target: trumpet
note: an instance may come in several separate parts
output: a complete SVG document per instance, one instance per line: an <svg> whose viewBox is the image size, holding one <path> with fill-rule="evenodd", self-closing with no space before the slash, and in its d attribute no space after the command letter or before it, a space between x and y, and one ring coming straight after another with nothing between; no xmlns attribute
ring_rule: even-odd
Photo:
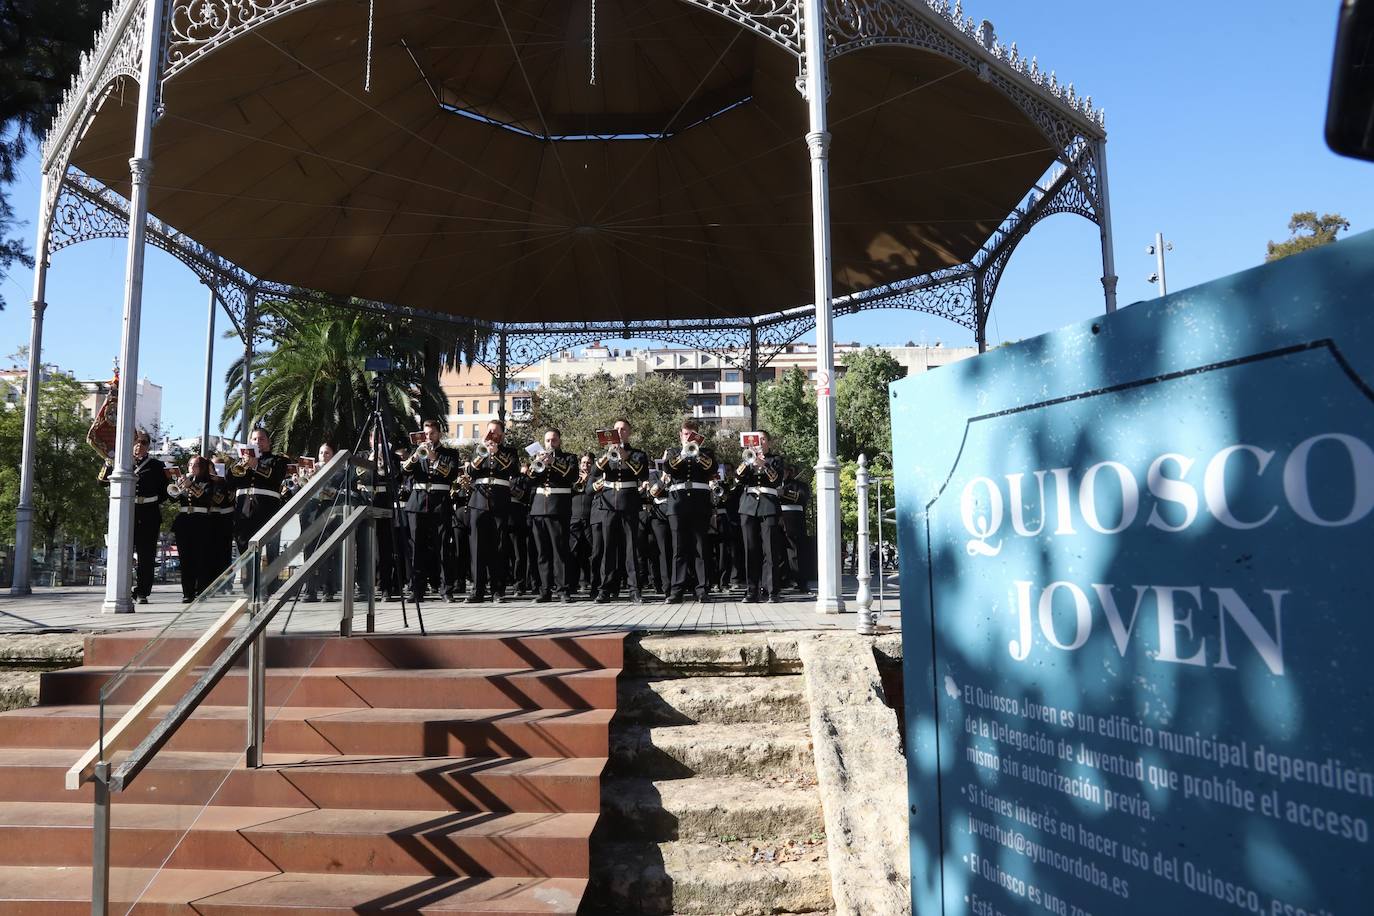
<svg viewBox="0 0 1374 916"><path fill-rule="evenodd" d="M742 464L746 465L753 464L759 456L759 451L751 447L749 448L745 448L742 453Z"/></svg>
<svg viewBox="0 0 1374 916"><path fill-rule="evenodd" d="M605 455L606 460L614 465L618 465L623 461L625 456L623 447L617 443L612 443L607 448Z"/></svg>
<svg viewBox="0 0 1374 916"><path fill-rule="evenodd" d="M465 471L458 476L456 481L459 491L464 494L471 494L473 487L473 477Z"/></svg>
<svg viewBox="0 0 1374 916"><path fill-rule="evenodd" d="M723 482L718 478L714 478L708 482L709 491L711 495L714 505L722 505L725 495L725 488Z"/></svg>
<svg viewBox="0 0 1374 916"><path fill-rule="evenodd" d="M586 473L581 473L573 485L572 489L574 493L581 493L585 492L588 476Z"/></svg>
<svg viewBox="0 0 1374 916"><path fill-rule="evenodd" d="M474 463L491 457L493 453L493 449L487 440L483 440L476 445L474 449L473 458Z"/></svg>
<svg viewBox="0 0 1374 916"><path fill-rule="evenodd" d="M700 452L700 443L694 438L688 441L681 449L681 453L684 458L691 459L697 458Z"/></svg>
<svg viewBox="0 0 1374 916"><path fill-rule="evenodd" d="M529 466L529 470L531 474L542 474L548 469L549 459L549 453L544 451L535 456Z"/></svg>

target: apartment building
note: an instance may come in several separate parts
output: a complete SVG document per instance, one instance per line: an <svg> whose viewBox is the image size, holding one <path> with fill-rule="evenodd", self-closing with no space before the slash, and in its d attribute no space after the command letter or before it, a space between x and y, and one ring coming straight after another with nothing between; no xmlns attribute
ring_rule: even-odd
<svg viewBox="0 0 1374 916"><path fill-rule="evenodd" d="M680 348L617 348L597 341L588 346L562 351L510 376L505 399L507 418L520 419L530 416L534 392L557 376L585 376L603 372L618 380L632 382L655 372L675 375L686 384L693 415L706 420L747 420L749 416L748 350L719 352ZM447 373L441 381L450 403L449 434L461 441L474 441L484 434L486 423L500 414L501 396L492 373L477 364ZM932 346L914 344L878 347L890 353L911 375L975 355L975 347L946 347L938 342ZM758 374L759 384L772 381L790 368L801 368L813 382L816 376L816 345L798 342L784 347ZM864 349L864 344L835 344L836 376L843 376L845 356Z"/></svg>
<svg viewBox="0 0 1374 916"><path fill-rule="evenodd" d="M145 377L138 382L136 392L135 427L149 432L156 439L161 433L161 413L163 388ZM0 370L0 382L9 384L0 385L0 407L19 408L21 404L23 389L28 376L27 369L17 367ZM108 398L110 386L108 380L77 380L86 395L79 406L84 419L91 420ZM40 377L45 381L53 376L54 370L72 379L73 374L45 368Z"/></svg>

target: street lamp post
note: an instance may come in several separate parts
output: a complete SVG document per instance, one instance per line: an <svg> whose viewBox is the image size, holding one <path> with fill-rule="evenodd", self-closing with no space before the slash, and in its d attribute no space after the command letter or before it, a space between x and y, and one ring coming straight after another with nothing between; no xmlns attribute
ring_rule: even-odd
<svg viewBox="0 0 1374 916"><path fill-rule="evenodd" d="M1157 282L1160 297L1168 295L1165 262L1165 252L1174 250L1172 242L1166 242L1162 233L1156 233L1154 244L1147 246L1147 254L1155 255L1157 264L1156 271L1147 278L1148 282Z"/></svg>

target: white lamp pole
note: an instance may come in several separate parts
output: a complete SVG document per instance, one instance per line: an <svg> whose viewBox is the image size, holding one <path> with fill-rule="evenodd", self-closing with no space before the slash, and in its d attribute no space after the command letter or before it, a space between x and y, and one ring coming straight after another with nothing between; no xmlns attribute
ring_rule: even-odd
<svg viewBox="0 0 1374 916"><path fill-rule="evenodd" d="M869 521L868 500L869 480L867 455L861 454L858 460L858 468L856 474L857 518L857 533L856 540L858 585L856 599L858 610L857 632L861 635L876 635L876 620L872 608L872 596L870 584L871 573L869 561Z"/></svg>

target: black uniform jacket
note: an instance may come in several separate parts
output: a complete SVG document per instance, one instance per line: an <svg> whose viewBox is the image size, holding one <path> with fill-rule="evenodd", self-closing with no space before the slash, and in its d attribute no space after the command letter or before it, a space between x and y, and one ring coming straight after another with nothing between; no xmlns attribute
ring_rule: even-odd
<svg viewBox="0 0 1374 916"><path fill-rule="evenodd" d="M473 489L468 502L469 508L475 511L506 511L510 500L510 479L519 473L519 459L515 448L502 444L493 454L485 458L473 460L469 473L474 480Z"/></svg>
<svg viewBox="0 0 1374 916"><path fill-rule="evenodd" d="M450 492L455 485L461 466L461 459L457 451L445 445L435 445L432 458L419 449L401 463L402 472L406 476L410 492L404 508L408 513L438 514L448 511Z"/></svg>
<svg viewBox="0 0 1374 916"><path fill-rule="evenodd" d="M699 512L710 507L712 501L709 482L716 478L716 460L712 451L702 448L695 458L685 457L679 447L668 450L662 470L669 478L666 489L669 500L664 508L668 514L685 513L692 510Z"/></svg>
<svg viewBox="0 0 1374 916"><path fill-rule="evenodd" d="M779 488L784 476L784 463L782 458L774 456L766 456L762 467L752 464L745 466L739 476L745 491L740 501L739 514L743 516L769 517L780 514Z"/></svg>
<svg viewBox="0 0 1374 916"><path fill-rule="evenodd" d="M288 461L286 457L273 453L259 456L257 468L250 469L242 462L235 463L229 469L229 482L236 492L237 505L241 515L252 516L266 510L269 515L275 513L282 503L282 488L286 478Z"/></svg>
<svg viewBox="0 0 1374 916"><path fill-rule="evenodd" d="M134 465L133 470L135 477L135 510L145 506L155 507L169 498L167 491L168 481L166 467L162 461L150 455ZM102 485L109 486L109 477L114 471L113 461L107 460L98 475L98 480Z"/></svg>
<svg viewBox="0 0 1374 916"><path fill-rule="evenodd" d="M577 455L557 450L546 456L546 468L541 472L531 473L530 477L534 487L534 494L530 513L532 517L560 516L566 518L571 516L573 499L572 486L579 474Z"/></svg>
<svg viewBox="0 0 1374 916"><path fill-rule="evenodd" d="M810 488L806 482L798 478L782 482L779 489L781 506L796 506L801 507L803 511L810 499Z"/></svg>
<svg viewBox="0 0 1374 916"><path fill-rule="evenodd" d="M607 511L638 514L642 504L638 483L647 479L650 462L646 453L630 446L624 446L625 456L619 463L612 463L604 454L596 460L598 480L601 485L601 494Z"/></svg>
<svg viewBox="0 0 1374 916"><path fill-rule="evenodd" d="M579 484L580 468L574 472L572 487L574 491L571 498L571 519L572 523L590 524L593 514L593 501L601 496L593 488L592 479L595 474L589 474L588 479Z"/></svg>

